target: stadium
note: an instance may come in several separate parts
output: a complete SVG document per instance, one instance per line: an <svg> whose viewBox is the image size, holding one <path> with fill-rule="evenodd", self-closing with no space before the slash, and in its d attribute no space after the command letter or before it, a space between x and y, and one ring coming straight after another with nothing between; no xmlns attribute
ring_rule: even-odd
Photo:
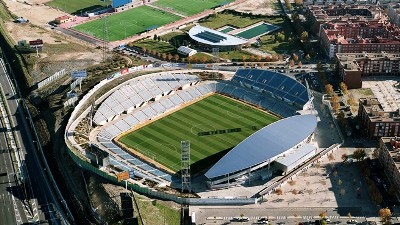
<svg viewBox="0 0 400 225"><path fill-rule="evenodd" d="M192 177L203 180L210 189L240 185L253 180L267 181L276 173L284 174L294 169L315 155L317 149L310 143L317 124L316 116L309 114L300 115L312 107L312 97L306 87L294 79L285 75L267 70L253 69L238 69L230 80L201 80L191 71L173 71L154 73L133 78L113 88L96 100L96 104L88 107L81 115L74 112L66 131L66 139L73 146L81 146L79 140L81 124L88 124L86 118L92 117L92 128L89 135L91 148L78 148L85 157L100 166L101 170L117 174L123 171L134 171L135 176L145 180L151 181L163 186L180 187L180 141L190 140L191 146L191 156ZM79 104L83 104L88 99L83 99Z"/></svg>

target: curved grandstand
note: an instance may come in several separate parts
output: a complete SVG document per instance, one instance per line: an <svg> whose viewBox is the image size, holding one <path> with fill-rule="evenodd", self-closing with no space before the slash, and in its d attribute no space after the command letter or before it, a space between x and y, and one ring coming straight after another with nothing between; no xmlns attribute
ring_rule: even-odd
<svg viewBox="0 0 400 225"><path fill-rule="evenodd" d="M239 69L230 81L200 81L197 76L179 71L157 73L134 78L114 88L99 99L93 118L95 126L90 135L91 144L106 155L112 169L119 171L134 170L136 176L157 182L171 185L174 181L175 174L170 172L155 161L126 150L114 142L115 138L133 129L138 129L170 112L174 111L213 93L217 93L231 97L283 117L289 117L265 127L252 135L231 150L214 165L208 171L205 175L209 180L212 187L224 186L230 178L239 183L244 179L256 179L268 176L271 162L275 160L273 168L286 172L292 169L311 156L315 149L307 144L316 126L316 120L314 115L295 116L297 111L301 111L308 106L311 99L305 86L290 77L270 71L254 69ZM80 120L75 120L67 129L67 134L73 134ZM237 159L250 149L252 154L247 154L246 159L241 163L236 163ZM82 153L88 158L97 158L96 153L86 151L82 149ZM74 135L69 135L68 140L73 144L77 144ZM300 128L292 129L289 133L287 128L292 126ZM253 172L250 176L243 174Z"/></svg>
<svg viewBox="0 0 400 225"><path fill-rule="evenodd" d="M221 52L222 51L237 50L241 49L243 45L245 45L248 41L228 34L198 25L189 30L189 34L190 38L194 40L200 48L205 49L219 48Z"/></svg>

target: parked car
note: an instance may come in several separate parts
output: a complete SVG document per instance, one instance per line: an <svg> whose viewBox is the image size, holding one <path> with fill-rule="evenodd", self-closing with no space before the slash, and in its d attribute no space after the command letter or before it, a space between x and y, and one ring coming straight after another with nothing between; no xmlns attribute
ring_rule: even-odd
<svg viewBox="0 0 400 225"><path fill-rule="evenodd" d="M347 224L356 224L359 222L357 220L351 219L347 221Z"/></svg>

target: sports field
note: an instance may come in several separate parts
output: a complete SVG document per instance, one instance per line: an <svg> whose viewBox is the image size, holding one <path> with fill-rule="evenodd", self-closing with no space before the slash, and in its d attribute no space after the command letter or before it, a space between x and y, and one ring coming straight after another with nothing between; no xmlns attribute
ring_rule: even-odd
<svg viewBox="0 0 400 225"><path fill-rule="evenodd" d="M142 6L109 16L108 16L106 20L106 25L108 32L107 38L104 38L103 31L103 25L104 21L101 19L99 19L89 22L73 27L73 29L90 35L100 39L104 39L108 41L112 41L121 40L138 33L156 28L180 19L181 17L156 9L146 6Z"/></svg>
<svg viewBox="0 0 400 225"><path fill-rule="evenodd" d="M159 0L153 3L153 4L160 7L165 8L171 9L176 12L184 15L189 16L205 11L206 9L210 9L221 5L227 4L234 1L235 0Z"/></svg>
<svg viewBox="0 0 400 225"><path fill-rule="evenodd" d="M243 38L249 39L265 34L269 33L275 30L280 29L278 28L280 27L265 23L263 23L261 24L256 26L249 29L243 31L235 35Z"/></svg>
<svg viewBox="0 0 400 225"><path fill-rule="evenodd" d="M277 117L254 108L248 105L217 94L214 94L167 116L151 123L143 128L134 131L120 138L119 141L130 148L134 149L147 157L156 161L175 172L180 171L180 165L181 151L180 142L184 140L190 141L191 149L191 163L193 172L197 172L213 164L227 152L231 148L256 131L269 124L278 120Z"/></svg>
<svg viewBox="0 0 400 225"><path fill-rule="evenodd" d="M111 0L99 1L101 0L54 0L45 4L52 7L71 14L79 14L102 7L103 6L107 6L111 4Z"/></svg>

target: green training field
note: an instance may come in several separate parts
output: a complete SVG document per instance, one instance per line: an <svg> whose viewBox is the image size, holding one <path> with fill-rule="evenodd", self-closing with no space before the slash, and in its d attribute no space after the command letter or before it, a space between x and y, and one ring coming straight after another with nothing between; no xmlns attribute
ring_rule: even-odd
<svg viewBox="0 0 400 225"><path fill-rule="evenodd" d="M238 36L244 38L249 39L265 34L270 32L279 28L278 26L270 25L272 24L263 23L261 24L236 34L235 36Z"/></svg>
<svg viewBox="0 0 400 225"><path fill-rule="evenodd" d="M172 9L174 11L181 14L188 16L194 15L204 11L207 9L213 8L228 3L235 1L233 0L159 0L153 3L153 4L160 7Z"/></svg>
<svg viewBox="0 0 400 225"><path fill-rule="evenodd" d="M180 19L181 17L156 9L146 6L141 6L119 13L117 13L107 17L106 24L108 32L108 37L104 38L108 41L112 41L121 40L133 35L147 30L156 28ZM104 39L103 34L103 19L99 19L72 27L76 30L90 35L100 39Z"/></svg>
<svg viewBox="0 0 400 225"><path fill-rule="evenodd" d="M213 164L227 152L231 148L235 146L251 134L265 126L278 120L278 118L270 114L263 112L248 105L241 103L218 94L214 94L189 106L156 121L140 129L134 131L120 138L119 141L129 147L160 163L176 172L180 171L180 164L181 152L180 142L184 140L190 141L191 149L191 165L193 172L197 172Z"/></svg>
<svg viewBox="0 0 400 225"><path fill-rule="evenodd" d="M72 14L77 14L84 13L91 10L105 6L111 5L111 0L105 0L104 2L99 0L53 0L53 1L46 3L46 5L59 9L62 11Z"/></svg>

